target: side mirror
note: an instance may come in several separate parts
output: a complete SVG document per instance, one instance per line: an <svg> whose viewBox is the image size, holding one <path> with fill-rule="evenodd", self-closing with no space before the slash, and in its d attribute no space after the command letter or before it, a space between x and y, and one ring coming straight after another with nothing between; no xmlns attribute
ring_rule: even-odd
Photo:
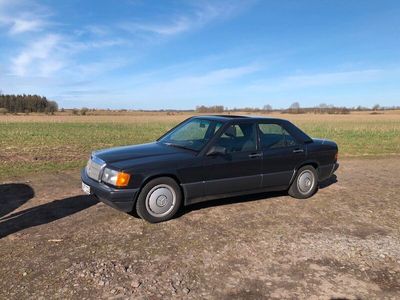
<svg viewBox="0 0 400 300"><path fill-rule="evenodd" d="M226 155L227 153L227 149L225 147L219 146L212 146L209 150L206 155L209 156Z"/></svg>

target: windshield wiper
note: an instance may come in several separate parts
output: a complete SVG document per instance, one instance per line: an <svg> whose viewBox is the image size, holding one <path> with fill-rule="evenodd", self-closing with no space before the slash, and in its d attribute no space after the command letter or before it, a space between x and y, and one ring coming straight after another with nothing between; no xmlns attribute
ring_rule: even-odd
<svg viewBox="0 0 400 300"><path fill-rule="evenodd" d="M192 151L197 152L197 151L191 148L178 144L176 144L168 142L164 142L165 145L178 148L184 149Z"/></svg>

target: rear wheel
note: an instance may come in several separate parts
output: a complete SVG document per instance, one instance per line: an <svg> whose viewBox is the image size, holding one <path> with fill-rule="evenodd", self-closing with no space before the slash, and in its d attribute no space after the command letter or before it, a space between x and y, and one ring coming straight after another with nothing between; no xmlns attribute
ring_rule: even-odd
<svg viewBox="0 0 400 300"><path fill-rule="evenodd" d="M310 197L316 193L318 186L318 176L317 172L314 167L310 165L306 165L298 170L295 178L290 187L288 192L290 196L300 199L305 199Z"/></svg>
<svg viewBox="0 0 400 300"><path fill-rule="evenodd" d="M155 223L165 221L171 219L176 213L178 211L182 201L182 194L178 184L177 184L175 180L169 177L159 177L148 182L143 188L138 197L136 205L136 211L140 217L151 223Z"/></svg>

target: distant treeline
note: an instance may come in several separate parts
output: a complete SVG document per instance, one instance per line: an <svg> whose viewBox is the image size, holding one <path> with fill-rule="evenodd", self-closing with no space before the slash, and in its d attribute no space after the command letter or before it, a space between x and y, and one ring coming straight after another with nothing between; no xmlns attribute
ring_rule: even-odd
<svg viewBox="0 0 400 300"><path fill-rule="evenodd" d="M208 106L201 105L196 107L196 112L201 113L221 113L225 111L224 106L220 105L212 106L206 107Z"/></svg>
<svg viewBox="0 0 400 300"><path fill-rule="evenodd" d="M53 113L58 111L58 104L54 101L50 101L45 97L40 96L36 95L6 95L0 94L0 111L3 113L11 112L9 113L28 113L32 112Z"/></svg>
<svg viewBox="0 0 400 300"><path fill-rule="evenodd" d="M287 109L273 109L271 105L266 105L261 108L253 107L255 108L249 107L235 108L229 109L219 105L206 107L208 106L204 106L204 105L196 107L196 113L212 113L235 112L239 112L262 113L269 113L274 111L277 112L294 114L313 113L324 114L322 113L333 114L346 114L350 113L350 109L345 107L326 106L322 106L307 108L301 108L298 103L294 103Z"/></svg>
<svg viewBox="0 0 400 300"><path fill-rule="evenodd" d="M305 108L301 108L299 103L295 102L287 109L282 110L282 113L297 114L309 113L322 114L348 114L350 113L350 109L345 107L337 107L332 105L322 104L318 105L320 106Z"/></svg>
<svg viewBox="0 0 400 300"><path fill-rule="evenodd" d="M211 113L234 112L264 113L277 112L292 114L303 114L307 113L324 114L348 114L353 111L368 111L399 110L400 106L384 107L377 104L370 108L361 106L353 107L340 107L332 105L323 104L313 107L301 107L298 102L294 102L289 108L285 109L273 109L271 105L268 104L263 106L262 108L253 107L229 108L225 108L221 105L209 106L197 106L195 111L198 113Z"/></svg>

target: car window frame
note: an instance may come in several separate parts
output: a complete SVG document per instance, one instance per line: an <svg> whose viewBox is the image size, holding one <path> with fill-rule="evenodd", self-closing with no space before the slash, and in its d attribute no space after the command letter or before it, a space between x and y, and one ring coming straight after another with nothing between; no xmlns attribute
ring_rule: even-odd
<svg viewBox="0 0 400 300"><path fill-rule="evenodd" d="M251 124L256 127L255 129L256 139L256 150L245 151L231 152L228 154L233 155L239 153L257 152L261 150L259 133L257 129L257 123L255 120L241 119L242 120L238 119L239 120L234 120L228 121L222 126L220 127L214 136L209 142L209 143L203 150L201 154L205 156L208 151L213 147L218 139L219 139L229 126L243 124Z"/></svg>

